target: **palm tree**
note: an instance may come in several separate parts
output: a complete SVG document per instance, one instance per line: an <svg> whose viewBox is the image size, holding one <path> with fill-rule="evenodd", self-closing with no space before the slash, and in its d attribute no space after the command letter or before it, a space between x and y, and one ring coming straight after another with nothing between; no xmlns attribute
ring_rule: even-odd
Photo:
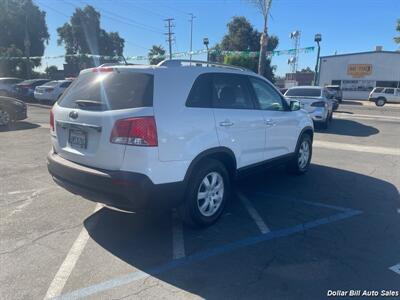
<svg viewBox="0 0 400 300"><path fill-rule="evenodd" d="M260 42L260 51L258 67L258 74L262 75L265 73L266 63L266 59L268 40L268 19L269 13L271 6L272 0L249 0L252 4L256 6L263 16L264 22L263 32L261 33Z"/></svg>
<svg viewBox="0 0 400 300"><path fill-rule="evenodd" d="M164 48L160 45L153 45L149 52L148 53L148 59L151 65L155 65L165 59L165 54L166 52Z"/></svg>

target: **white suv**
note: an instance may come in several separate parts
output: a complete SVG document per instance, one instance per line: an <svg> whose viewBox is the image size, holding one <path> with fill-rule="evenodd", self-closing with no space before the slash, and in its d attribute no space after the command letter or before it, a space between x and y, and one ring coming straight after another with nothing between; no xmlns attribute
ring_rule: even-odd
<svg viewBox="0 0 400 300"><path fill-rule="evenodd" d="M373 101L378 106L384 106L386 102L399 103L400 103L400 88L389 88L377 87L373 89L369 95L369 101Z"/></svg>
<svg viewBox="0 0 400 300"><path fill-rule="evenodd" d="M256 167L279 161L285 161L292 172L301 174L307 171L312 155L313 124L307 112L301 109L298 101L288 102L270 82L250 71L230 66L180 60L167 60L156 66L123 66L101 67L83 70L51 110L50 123L53 148L48 157L48 169L56 182L71 191L92 200L127 210L137 209L144 206L178 207L184 221L192 225L207 226L216 221L221 214L229 197L231 183L241 174Z"/></svg>

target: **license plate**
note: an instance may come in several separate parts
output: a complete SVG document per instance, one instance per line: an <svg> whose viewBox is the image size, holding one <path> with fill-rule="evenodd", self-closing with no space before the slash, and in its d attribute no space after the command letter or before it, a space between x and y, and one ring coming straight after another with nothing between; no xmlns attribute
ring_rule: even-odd
<svg viewBox="0 0 400 300"><path fill-rule="evenodd" d="M86 149L87 147L87 136L86 132L79 130L74 129L70 129L69 132L69 143L72 147L73 146L83 149Z"/></svg>

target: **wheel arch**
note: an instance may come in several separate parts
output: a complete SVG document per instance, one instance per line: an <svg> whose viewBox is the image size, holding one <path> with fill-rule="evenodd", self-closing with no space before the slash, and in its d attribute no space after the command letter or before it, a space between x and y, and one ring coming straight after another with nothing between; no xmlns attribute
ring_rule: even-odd
<svg viewBox="0 0 400 300"><path fill-rule="evenodd" d="M297 140L295 151L298 149L301 137L305 134L309 135L311 139L311 143L313 142L314 132L313 128L311 126L307 126L303 128L300 133Z"/></svg>
<svg viewBox="0 0 400 300"><path fill-rule="evenodd" d="M196 168L203 160L208 159L214 159L219 161L224 164L231 178L235 178L236 176L237 164L235 156L232 150L226 147L214 147L216 148L211 148L204 151L199 154L194 158L189 166L184 178L184 182L187 183L193 172Z"/></svg>

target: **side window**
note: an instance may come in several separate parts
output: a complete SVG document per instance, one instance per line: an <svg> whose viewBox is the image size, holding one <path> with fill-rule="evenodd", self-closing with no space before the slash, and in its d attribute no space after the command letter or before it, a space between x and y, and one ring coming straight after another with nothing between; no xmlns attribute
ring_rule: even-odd
<svg viewBox="0 0 400 300"><path fill-rule="evenodd" d="M214 89L213 106L216 108L241 109L255 109L248 86L247 78L241 75L232 74L228 74L214 73L213 91Z"/></svg>
<svg viewBox="0 0 400 300"><path fill-rule="evenodd" d="M254 77L250 77L250 81L253 88L260 107L263 110L284 111L286 107L284 105L283 100L279 93L271 86L267 83L259 79Z"/></svg>
<svg viewBox="0 0 400 300"><path fill-rule="evenodd" d="M388 88L386 89L385 90L385 94L394 94L394 89Z"/></svg>
<svg viewBox="0 0 400 300"><path fill-rule="evenodd" d="M212 81L213 79L212 74L201 74L195 81L189 94L186 104L187 107L197 107L206 108L212 106L212 99L213 95L212 88Z"/></svg>

